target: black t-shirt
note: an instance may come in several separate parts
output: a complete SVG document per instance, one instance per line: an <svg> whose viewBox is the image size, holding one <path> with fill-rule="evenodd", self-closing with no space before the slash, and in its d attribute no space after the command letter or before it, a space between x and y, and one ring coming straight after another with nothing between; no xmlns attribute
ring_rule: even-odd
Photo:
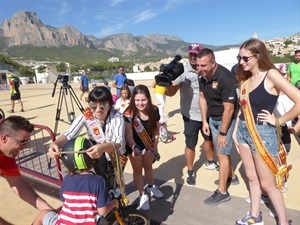
<svg viewBox="0 0 300 225"><path fill-rule="evenodd" d="M133 136L135 143L139 146L143 148L147 148L145 146L133 127L132 128L133 132ZM148 128L149 129L148 125L148 121L150 120L142 120L142 119L138 117L139 118L141 122L148 134L149 134ZM159 122L160 117L158 108L156 106L155 108L154 115L156 123L158 120ZM131 154L132 152L131 146L128 146L126 143L126 152L127 154ZM131 122L133 118L131 118L131 120L125 116L125 122L131 123ZM153 138L151 137L150 137L151 139Z"/></svg>
<svg viewBox="0 0 300 225"><path fill-rule="evenodd" d="M207 108L208 117L212 117L215 120L221 120L224 110L223 102L231 102L235 104L235 111L232 118L236 118L238 111L238 105L236 89L235 82L236 82L230 71L224 67L219 65L215 72L212 78L208 80L204 77L199 78L199 84L200 92L203 92L207 103L208 109Z"/></svg>

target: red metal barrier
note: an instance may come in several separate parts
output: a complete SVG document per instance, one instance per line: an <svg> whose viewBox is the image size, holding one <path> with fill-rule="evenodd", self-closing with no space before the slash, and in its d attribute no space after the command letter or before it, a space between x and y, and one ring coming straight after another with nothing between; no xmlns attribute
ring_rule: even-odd
<svg viewBox="0 0 300 225"><path fill-rule="evenodd" d="M41 125L34 124L35 129L34 130L31 137L31 141L28 148L20 152L16 160L20 168L20 171L40 180L48 182L48 183L60 186L63 178L62 177L61 169L60 165L59 160L56 161L48 157L47 153L50 144L55 140L55 136L53 132L49 127Z"/></svg>

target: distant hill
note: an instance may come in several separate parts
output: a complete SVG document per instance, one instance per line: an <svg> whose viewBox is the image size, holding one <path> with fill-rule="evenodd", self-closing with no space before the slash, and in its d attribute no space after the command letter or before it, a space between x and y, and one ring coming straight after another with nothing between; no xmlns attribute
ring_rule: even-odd
<svg viewBox="0 0 300 225"><path fill-rule="evenodd" d="M0 54L8 55L10 57L45 61L67 61L77 63L104 61L113 56L120 58L120 60L130 60L136 62L145 62L151 60L155 61L163 58L173 56L177 54L185 55L189 43L182 40L182 38L173 35L155 34L148 34L144 36L134 36L129 33L115 34L100 39L90 35L85 35L75 28L71 26L64 26L59 28L55 28L45 24L39 19L37 13L26 11L21 11L14 14L11 19L5 19L0 26ZM231 45L224 46L203 45L214 50L223 50L234 46Z"/></svg>

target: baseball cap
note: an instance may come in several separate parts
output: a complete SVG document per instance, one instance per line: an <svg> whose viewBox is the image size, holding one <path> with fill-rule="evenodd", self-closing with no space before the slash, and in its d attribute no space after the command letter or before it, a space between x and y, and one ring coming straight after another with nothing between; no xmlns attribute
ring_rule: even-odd
<svg viewBox="0 0 300 225"><path fill-rule="evenodd" d="M13 78L13 75L10 73L8 73L7 77L9 78Z"/></svg>
<svg viewBox="0 0 300 225"><path fill-rule="evenodd" d="M191 44L188 48L188 53L193 53L198 54L202 49L203 48L201 44L197 43L195 43Z"/></svg>

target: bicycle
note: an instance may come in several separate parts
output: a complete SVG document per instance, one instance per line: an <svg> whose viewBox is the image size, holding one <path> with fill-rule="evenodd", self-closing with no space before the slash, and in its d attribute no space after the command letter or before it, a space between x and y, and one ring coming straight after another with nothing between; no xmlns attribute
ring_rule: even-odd
<svg viewBox="0 0 300 225"><path fill-rule="evenodd" d="M159 136L160 140L164 143L167 143L169 139L170 140L172 141L176 139L172 132L171 132L167 129L167 125L166 123L168 119L168 117L164 117L167 119L164 122L160 122L159 125Z"/></svg>
<svg viewBox="0 0 300 225"><path fill-rule="evenodd" d="M0 119L5 119L5 115L4 111L0 108Z"/></svg>
<svg viewBox="0 0 300 225"><path fill-rule="evenodd" d="M104 217L99 218L97 225L150 225L150 221L145 213L137 210L137 204L129 205L129 201L126 196L124 179L123 172L123 166L124 168L128 159L124 156L120 156L116 148L114 148L114 152L109 155L113 166L115 179L115 183L114 187L111 187L112 191L112 197L114 197L117 192L121 193L116 197L119 202L119 207L114 209ZM111 176L107 175L103 177L109 178ZM109 181L106 182L109 184Z"/></svg>

